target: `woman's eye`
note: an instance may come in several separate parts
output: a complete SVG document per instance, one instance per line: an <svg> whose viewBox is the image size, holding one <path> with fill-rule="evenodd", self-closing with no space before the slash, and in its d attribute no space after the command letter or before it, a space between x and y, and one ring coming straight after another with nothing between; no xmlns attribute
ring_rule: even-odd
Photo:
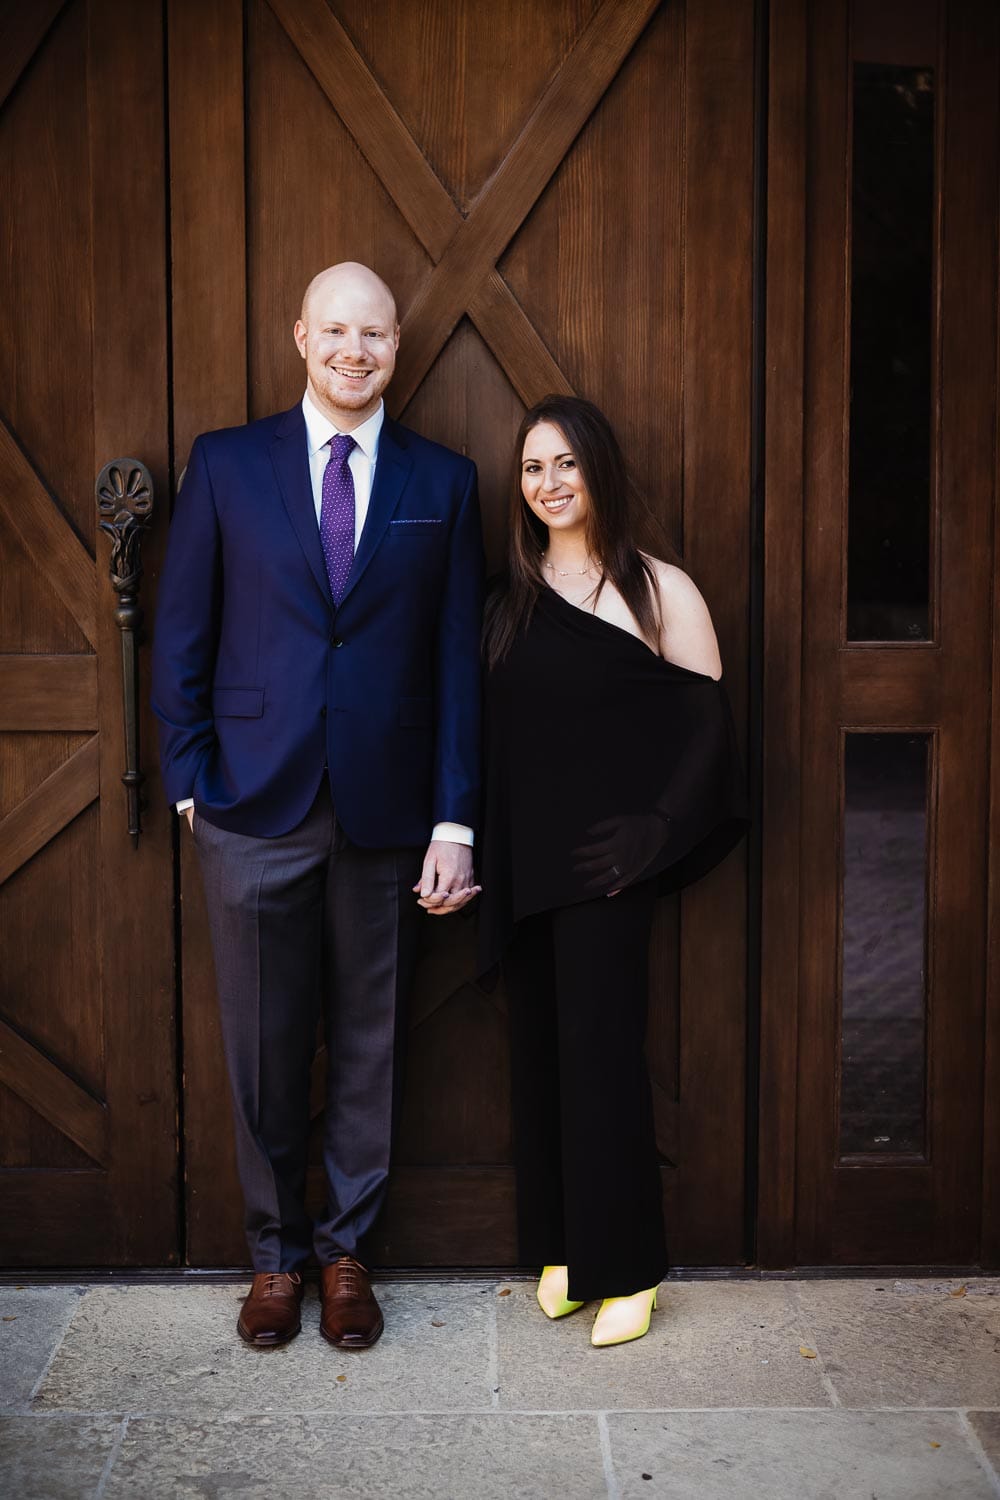
<svg viewBox="0 0 1000 1500"><path fill-rule="evenodd" d="M570 459L568 460L564 460L560 467L570 469L575 468L575 461Z"/></svg>

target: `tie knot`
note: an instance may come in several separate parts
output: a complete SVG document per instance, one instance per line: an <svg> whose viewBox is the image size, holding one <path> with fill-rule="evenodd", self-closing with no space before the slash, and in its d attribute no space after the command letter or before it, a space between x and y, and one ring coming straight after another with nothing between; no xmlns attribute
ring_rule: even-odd
<svg viewBox="0 0 1000 1500"><path fill-rule="evenodd" d="M336 434L329 440L331 459L344 464L355 446L355 441L350 435L342 434Z"/></svg>

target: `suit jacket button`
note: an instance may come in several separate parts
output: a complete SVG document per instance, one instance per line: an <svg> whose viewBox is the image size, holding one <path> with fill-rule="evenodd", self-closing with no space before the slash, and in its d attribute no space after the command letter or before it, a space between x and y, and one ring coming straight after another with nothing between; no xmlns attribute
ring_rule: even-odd
<svg viewBox="0 0 1000 1500"><path fill-rule="evenodd" d="M320 717L325 718L327 715L327 709L325 705L320 708Z"/></svg>
<svg viewBox="0 0 1000 1500"><path fill-rule="evenodd" d="M344 643L343 639L335 636L331 636L330 641L332 647L336 648L340 648Z"/></svg>

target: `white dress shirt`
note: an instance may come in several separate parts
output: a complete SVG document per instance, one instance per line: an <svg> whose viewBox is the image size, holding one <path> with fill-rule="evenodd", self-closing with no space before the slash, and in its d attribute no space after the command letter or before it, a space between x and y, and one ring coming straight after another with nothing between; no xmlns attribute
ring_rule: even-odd
<svg viewBox="0 0 1000 1500"><path fill-rule="evenodd" d="M355 551L359 542L368 511L378 454L379 440L384 420L384 405L380 402L377 412L349 433L355 444L348 459L355 490ZM324 472L329 461L329 443L341 430L316 406L307 390L301 403L306 427L310 476L317 526L320 521ZM465 825L443 822L434 826L431 839L459 843L472 846L474 839L473 830ZM177 813L183 813L193 805L193 798L177 801Z"/></svg>

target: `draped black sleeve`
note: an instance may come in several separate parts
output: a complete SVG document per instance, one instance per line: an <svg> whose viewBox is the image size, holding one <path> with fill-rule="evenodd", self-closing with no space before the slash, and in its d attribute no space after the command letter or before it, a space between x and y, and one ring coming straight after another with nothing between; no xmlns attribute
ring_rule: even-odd
<svg viewBox="0 0 1000 1500"><path fill-rule="evenodd" d="M702 877L736 845L748 826L745 786L730 708L722 683L658 657L639 638L543 589L528 626L487 682L487 783L481 868L480 971L498 962L517 922L528 915L594 898L641 879L655 878L661 891L671 891Z"/></svg>

